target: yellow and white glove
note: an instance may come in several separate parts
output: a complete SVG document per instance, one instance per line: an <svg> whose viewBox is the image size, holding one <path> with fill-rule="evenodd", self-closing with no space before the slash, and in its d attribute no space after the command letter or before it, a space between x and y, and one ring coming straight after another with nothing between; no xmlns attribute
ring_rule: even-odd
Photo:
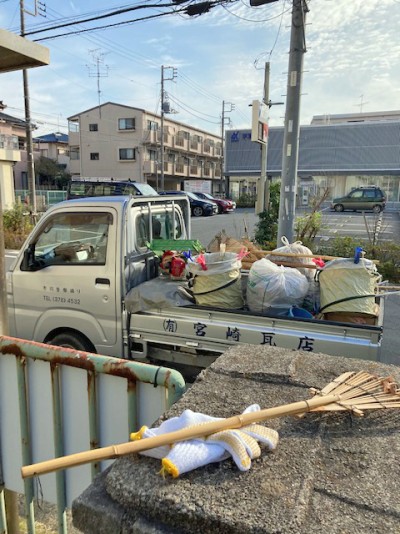
<svg viewBox="0 0 400 534"><path fill-rule="evenodd" d="M140 452L141 454L157 458L162 460L162 474L171 474L175 479L179 475L210 463L221 461L231 456L240 470L245 472L251 468L251 460L257 458L262 454L258 442L266 444L270 450L275 449L279 439L278 434L275 430L256 424L251 424L240 429L224 430L203 438L197 438ZM221 418L217 418L189 410L185 410L179 417L175 417L165 421L157 428L142 427L139 432L131 434L131 439L134 440L156 436L189 427L196 427L206 422L222 420ZM260 407L255 404L247 408L243 413L259 411Z"/></svg>

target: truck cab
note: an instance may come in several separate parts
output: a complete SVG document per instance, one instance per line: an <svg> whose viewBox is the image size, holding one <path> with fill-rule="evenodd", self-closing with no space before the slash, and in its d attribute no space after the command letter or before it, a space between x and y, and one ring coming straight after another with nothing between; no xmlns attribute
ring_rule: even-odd
<svg viewBox="0 0 400 534"><path fill-rule="evenodd" d="M7 279L7 293L11 336L109 355L123 357L123 335L124 297L130 289L143 282L157 276L157 258L147 245L154 239L188 239L190 230L190 207L186 197L148 196L114 196L71 200L57 204L42 217L25 243Z"/></svg>

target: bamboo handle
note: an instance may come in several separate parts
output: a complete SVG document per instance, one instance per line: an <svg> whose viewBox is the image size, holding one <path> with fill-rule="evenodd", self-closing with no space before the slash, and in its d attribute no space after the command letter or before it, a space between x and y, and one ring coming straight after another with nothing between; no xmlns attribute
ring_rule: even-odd
<svg viewBox="0 0 400 534"><path fill-rule="evenodd" d="M344 259L346 258L333 256L325 255L304 254L290 253L286 253L274 251L260 251L265 255L277 256L286 257L311 258L326 260ZM375 264L379 264L379 260L370 260Z"/></svg>
<svg viewBox="0 0 400 534"><path fill-rule="evenodd" d="M279 265L284 266L295 268L302 268L317 269L317 264L294 263L286 261L277 260L271 259L272 262Z"/></svg>
<svg viewBox="0 0 400 534"><path fill-rule="evenodd" d="M340 395L326 395L276 407L234 416L226 419L201 424L153 437L146 438L136 441L119 444L77 453L21 467L22 479L80 465L91 462L115 458L125 455L135 453L185 440L204 437L219 431L229 429L237 429L247 425L265 420L287 415L293 415L310 411L321 406L340 401Z"/></svg>
<svg viewBox="0 0 400 534"><path fill-rule="evenodd" d="M322 255L318 255L302 253L296 254L298 253L287 253L275 251L262 251L263 254L267 255L287 257L311 258L314 258L326 260L342 259L344 258L339 257Z"/></svg>

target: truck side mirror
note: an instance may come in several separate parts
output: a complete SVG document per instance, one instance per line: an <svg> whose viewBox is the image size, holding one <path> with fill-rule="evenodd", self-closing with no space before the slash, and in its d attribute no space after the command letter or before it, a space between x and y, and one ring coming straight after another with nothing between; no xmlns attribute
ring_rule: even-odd
<svg viewBox="0 0 400 534"><path fill-rule="evenodd" d="M21 267L20 267L22 271L32 271L37 270L35 264L35 244L31 244L24 250L23 257L21 264Z"/></svg>

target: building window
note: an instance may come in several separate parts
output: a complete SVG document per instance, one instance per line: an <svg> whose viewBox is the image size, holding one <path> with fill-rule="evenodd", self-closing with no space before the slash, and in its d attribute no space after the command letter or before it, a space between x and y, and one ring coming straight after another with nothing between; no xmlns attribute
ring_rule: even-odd
<svg viewBox="0 0 400 534"><path fill-rule="evenodd" d="M121 118L123 119L118 119L118 129L121 130L135 130L135 118Z"/></svg>
<svg viewBox="0 0 400 534"><path fill-rule="evenodd" d="M98 124L96 123L91 123L93 124L89 124L89 131L93 132L97 132L98 130Z"/></svg>
<svg viewBox="0 0 400 534"><path fill-rule="evenodd" d="M90 160L99 160L99 153L90 153Z"/></svg>
<svg viewBox="0 0 400 534"><path fill-rule="evenodd" d="M119 159L122 160L134 160L136 159L135 154L135 149L133 148L120 148L119 151Z"/></svg>
<svg viewBox="0 0 400 534"><path fill-rule="evenodd" d="M148 153L150 162L151 161L156 161L157 159L157 151L153 150L149 150Z"/></svg>
<svg viewBox="0 0 400 534"><path fill-rule="evenodd" d="M80 148L77 146L71 146L70 149L70 159L73 160L79 160L80 158Z"/></svg>
<svg viewBox="0 0 400 534"><path fill-rule="evenodd" d="M79 122L77 121L69 121L68 124L68 129L70 133L78 133L79 131Z"/></svg>
<svg viewBox="0 0 400 534"><path fill-rule="evenodd" d="M154 131L158 130L158 123L154 121L150 120L147 120L147 129L153 131Z"/></svg>

